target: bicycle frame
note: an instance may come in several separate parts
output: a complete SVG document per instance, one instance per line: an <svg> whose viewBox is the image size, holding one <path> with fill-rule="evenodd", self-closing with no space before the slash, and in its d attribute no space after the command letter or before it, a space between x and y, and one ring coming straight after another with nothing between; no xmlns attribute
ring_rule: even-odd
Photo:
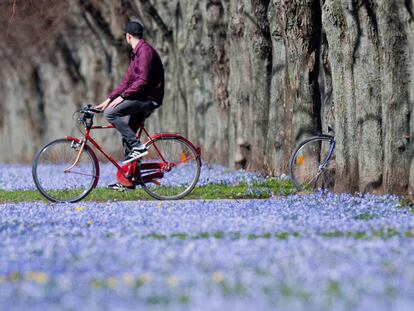
<svg viewBox="0 0 414 311"><path fill-rule="evenodd" d="M330 148L327 156L321 165L319 166L318 171L320 172L325 169L331 158L335 148L336 144L336 139L334 136L326 135L320 135L329 138L330 144Z"/></svg>
<svg viewBox="0 0 414 311"><path fill-rule="evenodd" d="M67 168L68 171L76 165L84 148L88 141L110 161L117 169L124 178L129 179L131 176L131 170L134 170L136 167L136 163L134 162L135 165L131 165L129 171L125 172L123 168L113 159L111 155L102 148L90 135L91 130L106 129L112 129L115 127L112 125L93 125L89 128L86 128L84 135L82 139L70 136L66 136L66 139L77 142L81 144L78 155L74 163L71 167ZM144 144L146 145L153 142L157 139L161 137L176 137L184 140L185 141L196 150L198 159L201 155L201 147L195 147L190 141L178 134L168 133L161 133L156 135L152 137L145 128L143 122L138 128L137 136L140 141L143 133L149 138ZM156 145L157 144L153 144L153 146L157 152L160 157L162 161L166 162L164 157ZM155 165L152 163L148 165Z"/></svg>

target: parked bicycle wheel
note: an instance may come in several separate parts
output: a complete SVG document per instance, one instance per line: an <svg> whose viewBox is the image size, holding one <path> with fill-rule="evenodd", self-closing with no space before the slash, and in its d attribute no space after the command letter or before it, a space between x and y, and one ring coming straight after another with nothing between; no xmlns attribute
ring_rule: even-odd
<svg viewBox="0 0 414 311"><path fill-rule="evenodd" d="M334 185L336 162L333 152L335 145L335 141L334 136L322 135L320 136L312 137L299 145L292 155L289 164L290 176L298 191L312 191L319 188L328 189L332 189Z"/></svg>
<svg viewBox="0 0 414 311"><path fill-rule="evenodd" d="M77 202L83 198L96 186L99 176L99 165L95 155L88 146L85 146L77 162L76 161L81 145L77 142L65 139L59 139L49 143L38 152L33 163L32 170L33 178L36 186L43 196L53 202Z"/></svg>
<svg viewBox="0 0 414 311"><path fill-rule="evenodd" d="M191 192L198 181L201 167L201 160L196 150L190 144L180 137L172 136L165 136L156 139L148 144L149 154L142 159L139 166L139 172L141 184L144 190L151 196L157 199L164 200L170 199L171 200L182 198Z"/></svg>

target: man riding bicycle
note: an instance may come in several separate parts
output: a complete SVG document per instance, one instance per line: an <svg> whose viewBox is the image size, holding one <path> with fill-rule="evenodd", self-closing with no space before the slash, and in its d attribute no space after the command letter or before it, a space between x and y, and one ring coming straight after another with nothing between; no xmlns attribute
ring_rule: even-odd
<svg viewBox="0 0 414 311"><path fill-rule="evenodd" d="M148 154L146 147L137 139L136 132L131 126L138 126L150 112L162 105L164 94L164 69L160 58L156 50L143 39L143 26L137 22L128 22L125 27L124 31L128 45L132 46L132 54L129 66L124 78L117 88L109 95L107 99L95 108L104 110L104 115L108 121L121 133L126 156L122 164L126 164L131 162Z"/></svg>

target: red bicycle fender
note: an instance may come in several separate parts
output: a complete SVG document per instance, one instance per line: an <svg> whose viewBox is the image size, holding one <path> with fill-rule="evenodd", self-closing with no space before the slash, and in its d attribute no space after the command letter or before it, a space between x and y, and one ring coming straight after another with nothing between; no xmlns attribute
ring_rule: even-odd
<svg viewBox="0 0 414 311"><path fill-rule="evenodd" d="M70 136L66 136L65 139L72 141L80 142L81 140L78 138Z"/></svg>
<svg viewBox="0 0 414 311"><path fill-rule="evenodd" d="M198 156L201 157L201 148L199 145L197 148L196 146L196 151Z"/></svg>

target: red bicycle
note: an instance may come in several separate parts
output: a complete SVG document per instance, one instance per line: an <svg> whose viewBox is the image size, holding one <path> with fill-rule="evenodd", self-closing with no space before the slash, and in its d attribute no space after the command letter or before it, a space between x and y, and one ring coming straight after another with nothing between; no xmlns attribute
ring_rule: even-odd
<svg viewBox="0 0 414 311"><path fill-rule="evenodd" d="M190 141L178 134L170 133L161 133L154 136L150 136L143 123L137 126L137 133L139 140L145 134L148 138L145 144L149 151L148 155L127 165L121 166L90 136L91 130L102 129L113 129L112 125L99 126L93 125L94 115L100 112L89 105L78 111L76 120L82 128L83 138L69 137L55 140L47 144L37 153L32 166L32 174L36 187L44 197L53 202L76 202L85 198L98 183L100 171L98 159L90 143L99 151L116 167L118 181L125 186L141 186L151 197L162 200L172 200L182 198L190 193L198 181L201 168L201 151L199 147L195 147Z"/></svg>

